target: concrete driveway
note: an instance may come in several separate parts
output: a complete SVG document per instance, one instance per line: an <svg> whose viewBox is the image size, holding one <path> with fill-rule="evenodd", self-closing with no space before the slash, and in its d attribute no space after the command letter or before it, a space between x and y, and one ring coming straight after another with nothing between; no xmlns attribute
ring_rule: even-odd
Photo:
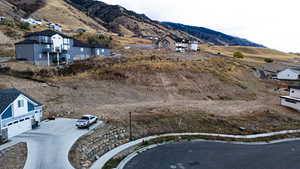
<svg viewBox="0 0 300 169"><path fill-rule="evenodd" d="M173 143L156 147L140 154L127 163L124 169L299 169L300 167L299 159L300 145L300 141L285 142L265 145L250 145L203 141L190 141L192 142Z"/></svg>
<svg viewBox="0 0 300 169"><path fill-rule="evenodd" d="M79 137L87 133L102 123L98 122L92 126L88 129L77 129L75 126L76 119L65 119L61 118L53 121L42 122L39 128L22 134L11 139L15 142L20 141L27 142L28 150L28 155L26 163L24 169L73 169L72 165L69 162L68 157L68 153L70 149Z"/></svg>

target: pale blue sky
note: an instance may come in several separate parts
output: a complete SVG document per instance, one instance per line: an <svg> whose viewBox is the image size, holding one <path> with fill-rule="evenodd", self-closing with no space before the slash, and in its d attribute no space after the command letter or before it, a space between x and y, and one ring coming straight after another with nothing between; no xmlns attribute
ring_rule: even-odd
<svg viewBox="0 0 300 169"><path fill-rule="evenodd" d="M288 52L300 52L300 24L299 20L300 12L300 0L294 0L244 0L101 0L104 2L111 4L118 4L136 12L145 14L153 19L161 21L169 21L205 27L226 33L232 35L241 37L267 46L276 49Z"/></svg>

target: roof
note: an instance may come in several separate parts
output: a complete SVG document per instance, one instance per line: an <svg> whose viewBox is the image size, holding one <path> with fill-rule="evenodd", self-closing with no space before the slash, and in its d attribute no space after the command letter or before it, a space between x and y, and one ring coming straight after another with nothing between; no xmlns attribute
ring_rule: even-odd
<svg viewBox="0 0 300 169"><path fill-rule="evenodd" d="M39 43L35 40L26 39L26 40L16 43L15 44L15 45L22 44L37 44Z"/></svg>
<svg viewBox="0 0 300 169"><path fill-rule="evenodd" d="M300 69L296 68L286 68L288 69L284 69L283 71L288 70L290 70L295 73L300 74Z"/></svg>
<svg viewBox="0 0 300 169"><path fill-rule="evenodd" d="M39 36L54 36L52 35L58 34L63 37L66 38L72 38L68 36L63 34L49 29L50 30L46 30L38 32L34 32L24 37Z"/></svg>
<svg viewBox="0 0 300 169"><path fill-rule="evenodd" d="M290 86L287 88L292 89L300 89L300 86Z"/></svg>
<svg viewBox="0 0 300 169"><path fill-rule="evenodd" d="M39 102L35 100L26 94L16 89L8 89L6 90L0 90L0 114L15 100L16 100L19 95L23 95L40 106L44 105Z"/></svg>
<svg viewBox="0 0 300 169"><path fill-rule="evenodd" d="M15 45L24 44L50 44L52 43L41 42L35 41L37 40L24 39L26 40L16 43L15 44Z"/></svg>
<svg viewBox="0 0 300 169"><path fill-rule="evenodd" d="M300 102L300 98L297 98L289 96L282 96L279 98L289 99Z"/></svg>

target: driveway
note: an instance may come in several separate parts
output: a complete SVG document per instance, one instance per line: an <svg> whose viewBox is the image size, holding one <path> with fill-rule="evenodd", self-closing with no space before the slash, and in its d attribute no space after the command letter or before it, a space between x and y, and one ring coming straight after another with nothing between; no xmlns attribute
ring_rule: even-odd
<svg viewBox="0 0 300 169"><path fill-rule="evenodd" d="M102 123L98 122L92 126L88 129L77 129L75 126L76 119L65 119L61 118L53 121L42 122L39 128L22 134L13 138L12 137L12 142L22 141L23 142L27 142L28 150L28 155L26 163L24 169L74 169L71 165L68 160L68 153L72 146L76 141L79 137L87 133Z"/></svg>
<svg viewBox="0 0 300 169"><path fill-rule="evenodd" d="M300 141L286 142L263 145L246 145L216 142L202 141L190 141L192 142L174 143L160 146L149 150L138 155L126 164L125 169L299 169L300 167L299 159L300 147Z"/></svg>

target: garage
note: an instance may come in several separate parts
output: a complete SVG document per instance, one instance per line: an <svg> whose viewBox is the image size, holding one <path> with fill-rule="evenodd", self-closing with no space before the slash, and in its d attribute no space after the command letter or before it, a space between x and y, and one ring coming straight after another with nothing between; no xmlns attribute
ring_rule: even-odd
<svg viewBox="0 0 300 169"><path fill-rule="evenodd" d="M27 117L29 118L26 118L16 121L13 122L8 124L7 130L8 134L8 138L10 138L25 132L31 130L32 128L32 122L31 118Z"/></svg>

